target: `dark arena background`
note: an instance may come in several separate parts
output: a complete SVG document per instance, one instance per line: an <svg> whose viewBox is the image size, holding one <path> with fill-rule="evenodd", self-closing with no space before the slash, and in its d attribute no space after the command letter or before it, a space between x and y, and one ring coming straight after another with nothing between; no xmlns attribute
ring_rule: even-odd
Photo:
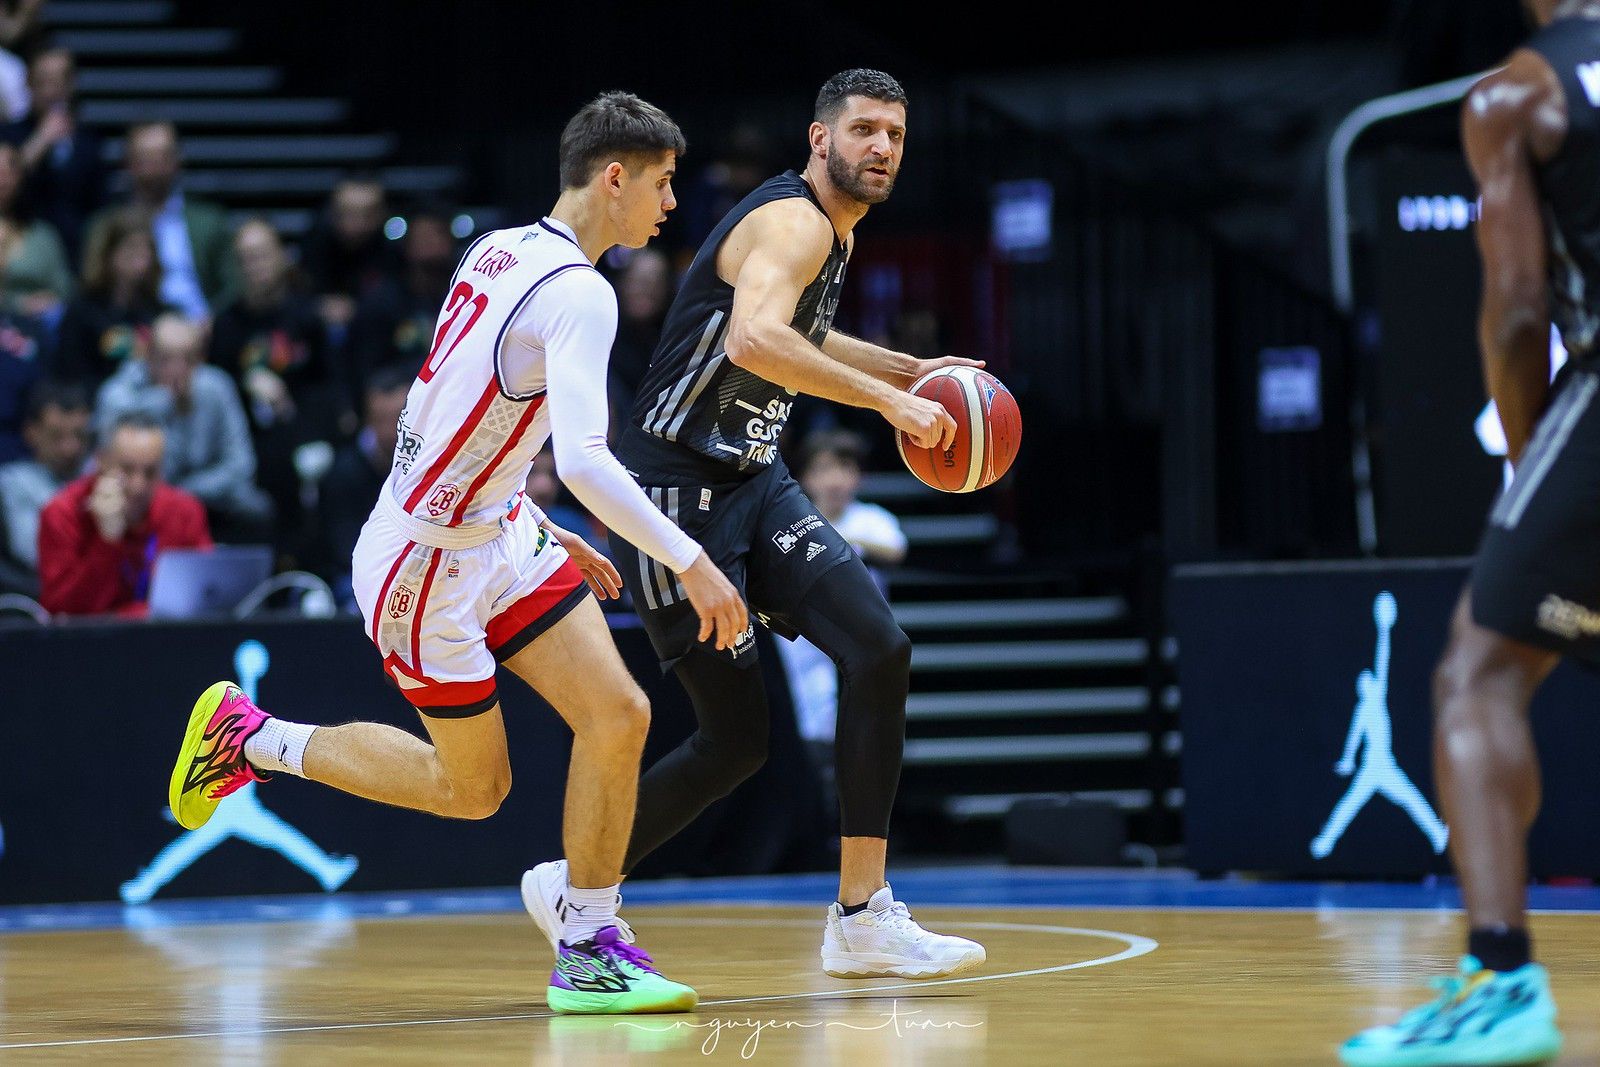
<svg viewBox="0 0 1600 1067"><path fill-rule="evenodd" d="M1478 193L1461 153L1461 99L1530 32L1516 0L1292 0L1264 10L1201 4L1009 6L417 3L197 0L8 0L0 15L0 212L0 772L0 1052L7 1063L636 1063L1270 1065L1336 1063L1339 1042L1422 1001L1425 979L1455 959L1465 928L1432 768L1432 674L1505 464L1479 366ZM889 880L921 924L984 942L988 961L962 977L923 982L827 978L815 955L841 852L832 762L834 676L757 626L773 724L768 762L625 881L626 915L670 975L701 991L696 1013L633 1019L555 1015L543 1000L550 958L515 889L524 869L558 856L570 733L545 701L500 672L514 785L491 819L454 822L370 803L286 775L242 791L192 834L173 824L164 792L185 714L206 685L231 677L270 712L321 725L368 719L422 732L373 650L351 595L350 550L388 468L400 395L426 356L452 264L477 234L536 221L555 204L561 126L602 89L629 89L671 113L690 144L674 179L678 205L646 252L602 257L622 312L609 372L614 428L643 372L677 280L722 214L772 173L802 166L818 86L850 66L887 70L909 95L905 160L892 197L860 222L835 328L901 353L979 357L1016 397L1025 429L1011 473L971 495L937 493L908 474L879 415L801 396L780 445L796 473L805 442L837 430L858 435L851 499L886 510L905 537L903 559L869 559L913 648L903 765L888 848ZM119 378L149 356L156 300L89 239L99 212L140 204L126 135L153 121L177 129L184 202L213 205L211 253L190 220L203 356L238 400L254 466L202 499L217 543L264 545L268 577L184 611L64 606L42 583L38 510L66 481L90 474ZM1564 663L1533 702L1545 800L1528 844L1534 934L1564 1011L1565 1064L1599 1064L1599 831L1592 783L1600 684ZM646 767L694 730L694 712L674 676L663 674L630 602L604 605L619 651L653 704ZM598 545L605 532L543 463L527 492ZM66 54L75 80L55 108L29 108L23 70ZM69 454L50 476L39 444L38 382L54 383ZM254 374L263 365L289 392L285 408Z"/></svg>

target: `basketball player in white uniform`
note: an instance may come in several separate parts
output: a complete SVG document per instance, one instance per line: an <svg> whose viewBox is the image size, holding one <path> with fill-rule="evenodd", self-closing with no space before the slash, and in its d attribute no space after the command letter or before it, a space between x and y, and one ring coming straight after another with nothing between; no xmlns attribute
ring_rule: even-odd
<svg viewBox="0 0 1600 1067"><path fill-rule="evenodd" d="M511 783L505 735L494 683L497 660L548 699L574 731L564 828L569 904L546 999L563 1013L677 1011L695 1007L695 991L661 976L615 915L623 858L632 825L649 704L622 662L594 597L616 595L621 581L613 566L582 539L553 525L521 491L535 453L552 439L557 465L573 493L608 526L675 571L701 619L702 636L730 648L749 624L742 599L697 543L659 512L607 448L606 368L618 318L615 293L592 265L611 246L643 247L675 204L670 183L684 138L665 113L629 94L607 92L582 109L567 126L561 141L562 194L550 215L532 225L491 232L472 243L455 271L427 358L408 394L393 468L354 551L354 588L384 672L421 714L432 744L390 726L366 722L317 728L262 713L233 682L217 682L195 704L168 800L181 825L196 829L231 791L276 772L300 775L373 800L459 818L483 819L496 811Z"/></svg>

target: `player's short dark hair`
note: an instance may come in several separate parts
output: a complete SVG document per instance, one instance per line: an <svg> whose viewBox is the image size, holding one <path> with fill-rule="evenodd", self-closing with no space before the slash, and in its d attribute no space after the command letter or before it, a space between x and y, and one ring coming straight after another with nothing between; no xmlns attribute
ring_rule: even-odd
<svg viewBox="0 0 1600 1067"><path fill-rule="evenodd" d="M29 424L37 422L48 408L56 408L64 412L88 411L91 407L87 389L80 383L55 379L44 379L35 383L29 390L24 411L24 423Z"/></svg>
<svg viewBox="0 0 1600 1067"><path fill-rule="evenodd" d="M863 437L853 431L842 429L818 430L807 436L801 447L797 465L797 473L803 476L817 460L826 456L836 458L861 470L869 453L868 445Z"/></svg>
<svg viewBox="0 0 1600 1067"><path fill-rule="evenodd" d="M834 75L822 87L817 98L814 111L814 120L828 125L835 121L847 97L861 96L889 103L907 104L907 97L900 83L886 72L868 68L854 68Z"/></svg>
<svg viewBox="0 0 1600 1067"><path fill-rule="evenodd" d="M569 121L561 136L559 153L560 179L564 189L581 187L593 178L597 169L614 160L657 159L669 150L682 157L687 147L683 134L675 122L661 109L628 92L608 90L587 104Z"/></svg>

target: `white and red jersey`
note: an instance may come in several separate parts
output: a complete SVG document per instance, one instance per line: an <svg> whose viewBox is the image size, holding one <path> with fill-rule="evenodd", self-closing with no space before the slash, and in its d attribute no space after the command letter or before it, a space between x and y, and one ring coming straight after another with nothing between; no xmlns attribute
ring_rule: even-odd
<svg viewBox="0 0 1600 1067"><path fill-rule="evenodd" d="M533 458L554 432L558 473L582 503L606 525L679 572L696 558L700 547L657 510L605 445L609 411L606 400L607 363L617 324L616 296L609 283L594 269L568 226L547 217L532 225L489 232L472 243L453 274L427 358L407 396L393 466L383 490L389 501L413 520L449 530L441 540L460 544L460 536L495 526L519 498Z"/></svg>

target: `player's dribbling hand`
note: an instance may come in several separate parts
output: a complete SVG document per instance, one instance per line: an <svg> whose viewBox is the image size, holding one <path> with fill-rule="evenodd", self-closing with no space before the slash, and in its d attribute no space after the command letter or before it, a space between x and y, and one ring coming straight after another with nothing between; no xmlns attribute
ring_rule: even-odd
<svg viewBox="0 0 1600 1067"><path fill-rule="evenodd" d="M620 598L621 579L613 563L605 556L591 546L580 536L546 521L544 527L564 548L597 598L601 600Z"/></svg>
<svg viewBox="0 0 1600 1067"><path fill-rule="evenodd" d="M883 412L886 419L898 429L905 432L918 447L945 450L954 442L956 431L955 420L942 404L908 393L896 393L894 402Z"/></svg>
<svg viewBox="0 0 1600 1067"><path fill-rule="evenodd" d="M735 647L749 627L747 607L734 586L702 550L690 567L677 575L700 621L698 640L703 642L715 636L714 646L718 651Z"/></svg>

